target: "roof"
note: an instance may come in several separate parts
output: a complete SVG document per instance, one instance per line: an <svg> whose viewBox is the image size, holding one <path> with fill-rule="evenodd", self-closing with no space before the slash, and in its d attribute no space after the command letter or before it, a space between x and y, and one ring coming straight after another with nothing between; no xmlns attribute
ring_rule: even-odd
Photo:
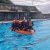
<svg viewBox="0 0 50 50"><path fill-rule="evenodd" d="M50 14L50 4L45 4L47 5L42 5L36 6L38 10L42 12L42 14Z"/></svg>
<svg viewBox="0 0 50 50"><path fill-rule="evenodd" d="M0 6L0 13L2 11L3 13L3 9L5 13L6 10L10 11L14 11L19 12L17 11L22 12L26 12L24 11L29 12L39 12L35 6L23 6L11 4L5 4L1 3Z"/></svg>

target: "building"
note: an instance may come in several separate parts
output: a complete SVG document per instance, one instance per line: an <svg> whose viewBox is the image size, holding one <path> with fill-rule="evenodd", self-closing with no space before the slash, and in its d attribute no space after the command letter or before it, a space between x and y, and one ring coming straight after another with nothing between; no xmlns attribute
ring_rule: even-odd
<svg viewBox="0 0 50 50"><path fill-rule="evenodd" d="M41 12L37 10L38 9L34 6L23 6L19 5L9 4L0 3L0 20L13 20L14 18L19 19L23 19L23 17L26 17L27 20L30 16L32 19L39 19L43 17Z"/></svg>
<svg viewBox="0 0 50 50"><path fill-rule="evenodd" d="M50 14L43 14L45 20L46 19L50 19Z"/></svg>

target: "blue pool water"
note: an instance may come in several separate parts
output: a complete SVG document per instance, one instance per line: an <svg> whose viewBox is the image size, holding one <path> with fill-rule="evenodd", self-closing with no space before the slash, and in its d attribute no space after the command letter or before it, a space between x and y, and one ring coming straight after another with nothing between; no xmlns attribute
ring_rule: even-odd
<svg viewBox="0 0 50 50"><path fill-rule="evenodd" d="M10 30L11 24L12 23L8 23L0 24L0 50L50 50L50 20L45 20L47 21L33 21L33 27L36 31L34 34L30 35L22 35L18 33L14 32Z"/></svg>

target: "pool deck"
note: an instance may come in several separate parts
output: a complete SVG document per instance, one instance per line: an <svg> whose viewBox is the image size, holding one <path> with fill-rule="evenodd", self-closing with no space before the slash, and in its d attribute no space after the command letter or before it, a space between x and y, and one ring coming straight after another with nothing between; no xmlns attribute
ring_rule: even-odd
<svg viewBox="0 0 50 50"><path fill-rule="evenodd" d="M0 21L0 23L10 23L14 21L12 21Z"/></svg>
<svg viewBox="0 0 50 50"><path fill-rule="evenodd" d="M32 21L45 21L49 19L47 19L32 19ZM0 23L12 23L14 21L0 21Z"/></svg>

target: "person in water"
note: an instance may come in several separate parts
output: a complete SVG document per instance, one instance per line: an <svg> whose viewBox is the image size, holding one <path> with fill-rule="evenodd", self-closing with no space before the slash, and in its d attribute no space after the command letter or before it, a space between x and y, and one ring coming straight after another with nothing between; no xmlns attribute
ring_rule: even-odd
<svg viewBox="0 0 50 50"><path fill-rule="evenodd" d="M19 25L19 21L15 20L14 20L12 24L12 31L16 31L14 30L18 29Z"/></svg>
<svg viewBox="0 0 50 50"><path fill-rule="evenodd" d="M33 29L32 26L32 22L30 17L28 21L27 22L28 26L27 27L28 32L29 31Z"/></svg>
<svg viewBox="0 0 50 50"><path fill-rule="evenodd" d="M27 22L24 16L24 20L21 22L20 27L21 30L30 31L32 28L32 24L31 17Z"/></svg>
<svg viewBox="0 0 50 50"><path fill-rule="evenodd" d="M21 23L21 30L28 30L26 29L27 25L27 22L24 16L24 19Z"/></svg>
<svg viewBox="0 0 50 50"><path fill-rule="evenodd" d="M21 23L21 28L22 30L26 30L26 21L24 19Z"/></svg>
<svg viewBox="0 0 50 50"><path fill-rule="evenodd" d="M24 16L24 19L22 22L17 21L19 20L14 20L12 25L12 29L13 31L17 29L18 30L23 30L30 31L32 28L32 22L30 18L28 21L26 21Z"/></svg>

